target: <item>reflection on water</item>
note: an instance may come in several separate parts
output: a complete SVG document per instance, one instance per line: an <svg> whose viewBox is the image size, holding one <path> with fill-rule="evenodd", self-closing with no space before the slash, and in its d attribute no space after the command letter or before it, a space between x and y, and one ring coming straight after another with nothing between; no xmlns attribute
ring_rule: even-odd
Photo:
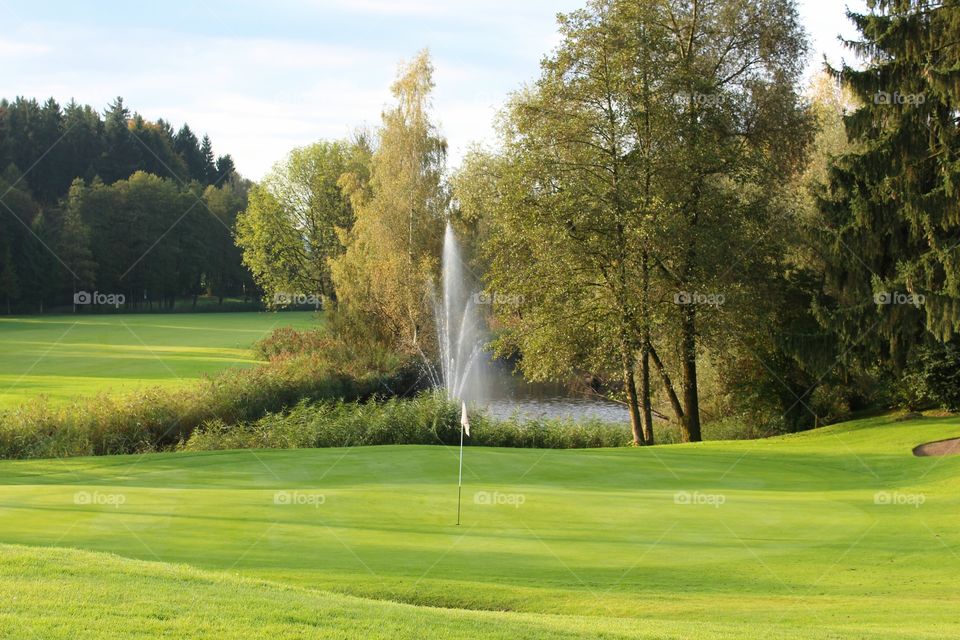
<svg viewBox="0 0 960 640"><path fill-rule="evenodd" d="M619 423L629 422L628 410L622 405L598 398L578 396L570 393L563 385L550 383L530 383L523 380L520 376L511 374L509 366L501 362L493 362L490 367L490 378L487 391L487 400L483 403L488 413L494 417L504 419L516 416L523 418L568 418L576 420L586 420L591 419Z"/></svg>

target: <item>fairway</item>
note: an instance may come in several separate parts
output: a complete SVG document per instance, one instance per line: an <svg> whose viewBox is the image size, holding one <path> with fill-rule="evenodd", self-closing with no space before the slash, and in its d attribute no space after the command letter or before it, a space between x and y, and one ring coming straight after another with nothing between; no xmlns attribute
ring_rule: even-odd
<svg viewBox="0 0 960 640"><path fill-rule="evenodd" d="M259 313L255 312L231 313L106 315L68 315L0 318L0 408L8 408L44 396L55 402L64 402L77 396L121 392L144 386L174 386L226 368L252 365L255 361L248 347L278 326L305 327L316 324L316 314L309 312Z"/></svg>
<svg viewBox="0 0 960 640"><path fill-rule="evenodd" d="M261 450L0 462L0 543L24 546L0 546L0 589L21 595L0 612L0 637L131 637L170 634L177 637L590 638L942 638L959 636L960 457L916 458L910 450L919 443L960 435L960 419L928 418L902 423L878 417L771 440L601 450L466 449L463 524L456 527L456 450L448 447L396 446L311 450ZM97 606L103 616L78 615Z"/></svg>

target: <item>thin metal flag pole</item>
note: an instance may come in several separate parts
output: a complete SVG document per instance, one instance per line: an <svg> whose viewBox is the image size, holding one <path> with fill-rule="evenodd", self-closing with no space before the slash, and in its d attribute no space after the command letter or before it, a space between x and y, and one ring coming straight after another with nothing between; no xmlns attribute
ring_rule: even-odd
<svg viewBox="0 0 960 640"><path fill-rule="evenodd" d="M463 449L464 427L463 423L461 421L460 446L459 468L458 477L458 494L457 517L457 526L460 526L461 512L462 477L463 455Z"/></svg>
<svg viewBox="0 0 960 640"><path fill-rule="evenodd" d="M457 527L460 525L461 515L462 474L463 462L463 453L464 435L470 436L469 418L465 401L461 401L461 414L460 453L459 460L458 483Z"/></svg>

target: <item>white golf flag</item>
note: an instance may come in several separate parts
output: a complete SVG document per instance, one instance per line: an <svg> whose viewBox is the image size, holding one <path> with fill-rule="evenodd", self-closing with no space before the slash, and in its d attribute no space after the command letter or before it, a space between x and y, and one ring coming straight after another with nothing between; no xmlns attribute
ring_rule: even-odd
<svg viewBox="0 0 960 640"><path fill-rule="evenodd" d="M462 402L461 424L463 428L466 435L470 437L470 427L467 409L465 402Z"/></svg>

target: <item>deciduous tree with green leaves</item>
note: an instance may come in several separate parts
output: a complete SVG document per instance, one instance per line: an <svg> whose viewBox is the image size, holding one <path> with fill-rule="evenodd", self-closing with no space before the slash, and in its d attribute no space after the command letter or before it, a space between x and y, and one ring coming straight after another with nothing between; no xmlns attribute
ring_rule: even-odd
<svg viewBox="0 0 960 640"><path fill-rule="evenodd" d="M263 181L250 190L248 207L238 218L236 224L236 241L243 250L243 260L264 292L269 305L285 305L289 299L285 295L310 295L334 297L335 293L331 280L330 260L341 254L343 249L337 236L337 229L350 229L355 216L351 200L340 187L341 178L358 170L356 165L368 162L369 151L365 140L361 138L353 143L344 141L322 142L293 150L285 160L278 163Z"/></svg>
<svg viewBox="0 0 960 640"><path fill-rule="evenodd" d="M504 120L504 158L492 213L497 230L491 233L491 286L520 294L524 305L513 314L507 339L515 341L523 354L525 371L536 377L563 375L578 367L602 373L619 371L637 442L650 441L649 371L652 363L686 440L701 439L697 363L705 345L722 349L731 332L744 331L762 311L749 294L770 279L773 265L766 259L780 248L766 236L784 205L785 178L798 170L810 126L796 90L805 44L792 1L729 0L725 2L662 0L642 3L600 0L561 19L562 44L544 61L539 81L515 97ZM729 305L696 304L702 295Z"/></svg>
<svg viewBox="0 0 960 640"><path fill-rule="evenodd" d="M356 220L353 228L341 234L346 251L333 261L333 278L339 300L357 320L379 338L402 350L413 352L430 349L433 322L429 299L437 274L446 211L449 199L443 180L447 145L430 119L430 94L433 88L433 69L428 52L424 51L402 67L392 89L396 104L382 114L383 123L377 135L377 144L371 160L369 180L358 179L358 174L349 174L342 183L355 206Z"/></svg>

